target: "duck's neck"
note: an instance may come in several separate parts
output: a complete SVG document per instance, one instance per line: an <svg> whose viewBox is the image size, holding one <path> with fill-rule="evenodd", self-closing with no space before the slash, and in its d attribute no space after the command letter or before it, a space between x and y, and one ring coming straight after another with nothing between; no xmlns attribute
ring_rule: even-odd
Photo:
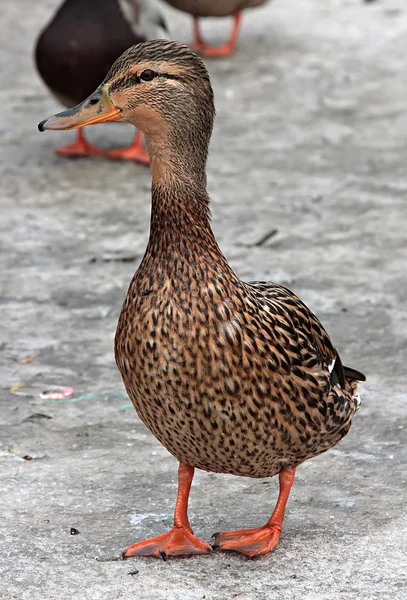
<svg viewBox="0 0 407 600"><path fill-rule="evenodd" d="M161 273L172 271L178 268L182 269L181 263L192 265L199 265L205 269L211 264L222 270L229 269L226 260L221 252L213 234L210 222L209 200L206 188L205 174L198 178L193 177L192 173L186 173L184 164L182 170L164 168L164 164L157 163L152 156L152 208L149 243L140 269L154 271L157 267Z"/></svg>
<svg viewBox="0 0 407 600"><path fill-rule="evenodd" d="M197 152L196 148L192 148L187 152L188 145L183 144L172 150L171 145L161 148L156 144L151 144L149 150L151 158L152 188L152 207L150 239L154 237L189 238L204 235L213 237L210 222L209 200L206 188L206 152ZM181 148L186 149L181 152Z"/></svg>
<svg viewBox="0 0 407 600"><path fill-rule="evenodd" d="M210 222L209 200L205 187L194 184L190 182L172 180L172 182L152 181L152 205L149 246L154 245L155 251L159 249L166 253L181 246L195 246L199 247L200 241L206 240L206 242L217 248L217 244L213 235Z"/></svg>
<svg viewBox="0 0 407 600"><path fill-rule="evenodd" d="M177 289L193 286L207 286L209 281L222 283L223 289L233 284L237 285L239 281L226 260L217 243L211 228L207 193L205 188L193 187L182 182L170 187L153 181L152 190L152 207L150 235L146 251L136 276L137 285L155 288L161 286L170 285Z"/></svg>

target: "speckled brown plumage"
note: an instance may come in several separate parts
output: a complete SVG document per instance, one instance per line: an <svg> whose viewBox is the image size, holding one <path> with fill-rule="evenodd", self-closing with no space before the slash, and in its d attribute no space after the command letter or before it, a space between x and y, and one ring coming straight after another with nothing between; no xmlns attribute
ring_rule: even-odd
<svg viewBox="0 0 407 600"><path fill-rule="evenodd" d="M357 383L364 375L345 367L316 316L288 289L270 282L243 283L232 270L214 238L210 223L205 167L214 114L213 94L208 74L201 60L188 47L172 42L151 42L131 48L114 64L101 87L95 93L95 98L109 97L112 106L126 119L143 130L152 161L152 211L150 237L144 258L132 280L120 317L115 338L116 361L129 395L140 418L164 446L180 461L179 488L174 527L169 533L131 546L124 555L149 554L185 554L209 552L208 544L194 537L187 518L186 505L194 468L251 477L269 477L280 473L280 496L274 512L266 527L217 535L216 541L223 550L238 550L250 556L266 553L277 544L296 466L334 446L347 433L359 404ZM90 108L86 105L67 118L72 127L85 124ZM66 125L66 113L42 122L39 129L55 126L59 119ZM155 71L153 81L142 80L146 69Z"/></svg>
<svg viewBox="0 0 407 600"><path fill-rule="evenodd" d="M176 59L176 70L201 101L187 102L185 91L165 85L162 93L146 92L144 100L172 122L168 143L172 148L174 180L153 181L151 231L146 253L131 283L117 329L115 348L117 363L130 397L140 417L167 449L182 462L210 471L257 477L273 476L283 468L291 468L335 445L347 432L358 405L355 380L344 380L340 361L331 375L329 368L337 356L328 336L316 317L291 291L272 283L243 283L233 272L219 248L211 230L204 170L214 111L210 83L201 61L185 47L170 43L160 48L159 59L168 63ZM106 78L113 90L119 77L123 86L132 79L127 76L132 64L157 59L155 45L141 45L125 54Z"/></svg>
<svg viewBox="0 0 407 600"><path fill-rule="evenodd" d="M254 477L274 476L284 468L293 469L302 462L336 445L349 429L352 417L358 406L354 382L346 381L344 390L338 383L332 387L329 366L337 356L326 333L314 315L289 290L271 283L243 283L233 273L220 251L204 217L197 223L188 222L183 208L173 215L163 231L163 216L153 215L151 236L146 254L131 284L119 322L116 337L116 358L128 392L141 419L168 450L180 461L205 470ZM164 202L159 191L153 190L155 204Z"/></svg>

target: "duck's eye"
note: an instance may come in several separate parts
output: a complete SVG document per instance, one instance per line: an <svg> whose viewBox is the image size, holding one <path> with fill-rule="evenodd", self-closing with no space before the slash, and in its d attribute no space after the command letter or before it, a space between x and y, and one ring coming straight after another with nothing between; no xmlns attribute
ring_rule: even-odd
<svg viewBox="0 0 407 600"><path fill-rule="evenodd" d="M144 81L150 81L154 78L155 74L155 73L153 70L149 69L145 70L140 74L140 79Z"/></svg>

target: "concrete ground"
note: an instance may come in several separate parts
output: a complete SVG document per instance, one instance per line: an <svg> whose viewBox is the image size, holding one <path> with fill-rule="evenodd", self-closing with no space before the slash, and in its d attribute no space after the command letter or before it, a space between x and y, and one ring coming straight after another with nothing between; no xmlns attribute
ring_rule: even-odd
<svg viewBox="0 0 407 600"><path fill-rule="evenodd" d="M372 4L356 0L278 0L246 15L238 51L231 59L207 62L214 84L218 114L208 167L215 233L234 269L243 279L273 279L294 289L321 317L346 363L367 373L362 406L346 439L334 450L300 467L289 503L282 541L275 552L255 562L225 554L164 562L151 559L114 560L129 543L164 531L171 523L176 490L176 462L139 421L126 396L113 359L112 342L119 311L129 281L143 253L148 235L150 173L140 166L96 160L68 161L55 157L55 147L72 139L72 133L38 134L36 123L59 109L34 72L31 53L35 37L56 4L57 0L3 0L0 21L2 34L1 105L1 343L0 594L1 600L128 600L289 600L407 599L406 496L406 319L407 87L406 69L407 11L405 0L378 0ZM190 517L197 534L207 539L216 531L262 524L269 516L277 495L277 482L197 473L192 490ZM92 129L90 138L108 146L118 146L132 136L131 127L107 125ZM191 31L188 17L165 8L174 37L187 42ZM228 34L229 20L207 21L207 36L218 42ZM57 385L74 387L72 396L51 402L39 395ZM18 361L39 353L30 363ZM274 228L277 233L260 243Z"/></svg>

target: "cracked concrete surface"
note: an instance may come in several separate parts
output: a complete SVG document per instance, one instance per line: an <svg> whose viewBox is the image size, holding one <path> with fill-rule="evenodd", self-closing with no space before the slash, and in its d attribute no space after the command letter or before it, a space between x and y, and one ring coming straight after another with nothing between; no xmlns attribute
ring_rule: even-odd
<svg viewBox="0 0 407 600"><path fill-rule="evenodd" d="M407 131L405 58L407 47L407 9L404 0L381 0L367 4L358 0L276 0L259 10L247 12L237 54L228 60L208 61L218 112L208 167L214 229L221 246L237 273L244 279L273 279L294 289L322 319L346 363L365 372L369 378L362 391L363 404L347 437L336 449L299 467L279 548L256 562L225 554L164 562L147 559L113 561L129 543L164 531L171 523L176 487L176 462L142 425L127 401L113 358L112 341L125 290L146 246L150 208L148 170L134 165L95 160L67 161L55 157L54 148L71 140L72 133L38 134L35 123L59 109L35 75L31 54L35 36L57 3L53 0L3 1L0 17L3 43L0 95L1 201L1 340L2 389L0 397L0 599L5 600L114 600L118 599L159 600L315 600L406 599L406 432L407 398L405 388L407 278L406 273ZM277 482L197 473L192 490L190 517L196 533L206 539L216 531L262 524L269 516L277 495ZM107 146L118 146L132 136L131 127L116 125L94 127L89 137ZM165 8L174 38L189 41L189 17ZM74 386L74 394L62 401L46 401L39 394L55 385ZM208 36L218 42L228 34L229 21L210 21L203 25ZM40 353L32 362L21 364L19 358ZM273 230L278 231L261 245L254 245Z"/></svg>

